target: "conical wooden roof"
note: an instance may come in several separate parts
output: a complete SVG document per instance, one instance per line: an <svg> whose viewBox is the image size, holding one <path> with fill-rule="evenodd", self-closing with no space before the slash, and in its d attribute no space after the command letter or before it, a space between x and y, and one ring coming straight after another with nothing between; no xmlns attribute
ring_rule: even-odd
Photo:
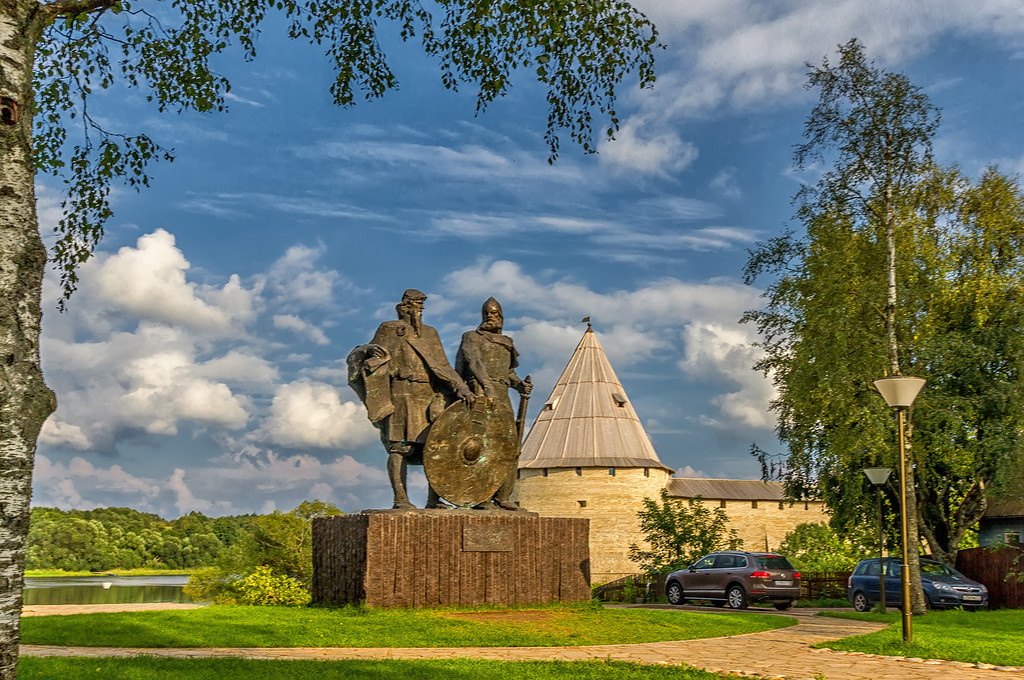
<svg viewBox="0 0 1024 680"><path fill-rule="evenodd" d="M519 462L519 468L630 467L660 468L672 473L659 459L642 424L612 368L592 328L588 328L532 427L523 447Z"/></svg>

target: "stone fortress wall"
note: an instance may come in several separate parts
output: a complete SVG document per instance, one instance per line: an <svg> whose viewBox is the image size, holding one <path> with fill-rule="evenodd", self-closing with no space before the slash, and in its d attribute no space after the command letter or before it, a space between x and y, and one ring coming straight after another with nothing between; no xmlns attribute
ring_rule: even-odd
<svg viewBox="0 0 1024 680"><path fill-rule="evenodd" d="M643 497L657 498L669 479L668 472L660 468L557 468L544 470L538 469L522 469L513 497L525 508L544 516L582 517L590 520L591 583L597 584L638 572L637 566L627 558L629 545L640 541L636 514L642 507ZM615 475L609 475L609 469L614 469Z"/></svg>
<svg viewBox="0 0 1024 680"><path fill-rule="evenodd" d="M657 499L670 480L668 472L661 468L580 468L521 469L513 498L529 510L550 517L582 517L590 520L591 583L595 585L636 573L640 570L628 557L629 544L642 542L636 514L641 509L643 498ZM786 535L800 523L823 523L829 520L820 501L788 503L776 499L704 499L708 508L724 508L729 518L728 528L735 529L744 549L756 552L777 549ZM772 484L772 492L779 488Z"/></svg>

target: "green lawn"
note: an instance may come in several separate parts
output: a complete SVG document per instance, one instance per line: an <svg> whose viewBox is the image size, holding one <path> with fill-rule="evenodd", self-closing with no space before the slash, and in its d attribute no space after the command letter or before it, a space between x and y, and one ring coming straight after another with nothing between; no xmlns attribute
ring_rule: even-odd
<svg viewBox="0 0 1024 680"><path fill-rule="evenodd" d="M460 646L552 646L636 643L737 635L793 625L796 621L789 617L636 609L608 609L591 604L509 609L440 610L371 610L356 608L210 606L201 609L37 617L22 619L22 643L45 645L149 647L437 647Z"/></svg>
<svg viewBox="0 0 1024 680"><path fill-rule="evenodd" d="M1010 666L1024 666L1024 610L1003 609L992 611L930 611L926 615L912 618L912 643L904 646L899 611L886 614L827 613L823 615L854 619L892 622L892 626L880 632L847 638L839 641L823 643L816 646L833 649L878 654L986 663Z"/></svg>
<svg viewBox="0 0 1024 680"><path fill-rule="evenodd" d="M49 658L26 658L19 661L18 680L59 680L93 678L108 680L249 680L256 678L260 680L362 680L368 678L379 680L505 680L512 678L519 680L721 680L735 676L721 675L686 667L647 666L621 662L504 662L472 660L426 661L265 661L230 659L199 659L187 660L144 658L121 659Z"/></svg>

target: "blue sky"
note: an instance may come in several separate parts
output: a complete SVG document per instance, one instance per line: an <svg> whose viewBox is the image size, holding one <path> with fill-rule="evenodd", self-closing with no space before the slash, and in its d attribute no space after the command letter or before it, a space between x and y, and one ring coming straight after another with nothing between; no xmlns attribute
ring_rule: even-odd
<svg viewBox="0 0 1024 680"><path fill-rule="evenodd" d="M758 305L760 290L742 285L740 274L748 248L792 225L792 195L814 172L794 173L790 158L815 95L803 90L805 67L857 36L880 66L906 73L944 112L935 155L975 176L989 163L1013 173L1024 169L1024 6L1015 0L717 1L646 0L635 4L656 22L667 49L659 55L657 85L647 92L628 81L620 91L621 134L590 157L565 141L555 165L546 164L544 93L522 73L509 94L475 118L472 93L444 91L435 66L412 45L390 46L401 90L346 111L329 103L329 67L315 49L265 31L252 64L227 55L218 66L233 82L227 114L160 114L137 93L120 91L95 101L91 112L116 129L145 132L175 151L177 161L155 167L151 189L115 193L115 215L65 314L56 311L57 289L51 280L44 289L43 368L60 404L42 432L36 463L34 504L82 508L121 504L171 517L196 510L212 515L288 509L316 497L351 511L390 505L383 450L345 378L344 358L352 347L367 341L407 287L427 292L425 322L437 327L452 359L461 333L477 325L482 301L498 298L521 355L521 375L532 374L536 388L529 418L534 418L582 334L587 314L664 462L682 475L756 479L760 471L748 452L751 443L778 450L767 405L773 389L751 366L758 356L752 329L737 323L743 311ZM59 217L58 186L43 178L37 187L43 232ZM423 476L413 475L414 501L426 496Z"/></svg>

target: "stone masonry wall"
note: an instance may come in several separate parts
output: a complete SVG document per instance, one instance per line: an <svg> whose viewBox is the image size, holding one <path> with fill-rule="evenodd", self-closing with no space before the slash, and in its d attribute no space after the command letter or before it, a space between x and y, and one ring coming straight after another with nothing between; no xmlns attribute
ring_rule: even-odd
<svg viewBox="0 0 1024 680"><path fill-rule="evenodd" d="M828 516L824 511L824 504L819 501L788 503L783 503L781 509L778 501L757 501L757 508L752 507L753 502L748 500L727 500L724 508L729 518L729 528L735 529L739 538L743 540L742 549L754 552L773 550L777 550L787 534L800 524L807 523L828 523ZM710 508L720 507L720 500L706 500L705 505Z"/></svg>
<svg viewBox="0 0 1024 680"><path fill-rule="evenodd" d="M546 478L542 469L522 469L513 497L528 510L550 517L584 517L590 520L591 583L598 584L637 572L639 567L628 558L628 544L640 541L635 514L641 509L643 497L657 498L669 479L668 473L664 469L650 468L646 477L643 468L615 468L615 476L609 474L609 468L580 468L580 475L574 468L562 469L551 468Z"/></svg>
<svg viewBox="0 0 1024 680"><path fill-rule="evenodd" d="M607 468L579 468L550 468L547 472L537 469L522 469L513 497L528 510L550 517L585 517L590 519L591 582L595 585L638 572L638 566L628 558L628 545L641 542L636 516L645 497L657 499L670 478L666 471L654 468L629 468L616 468L614 477ZM781 509L778 501L758 501L755 509L752 501L726 500L724 508L729 517L729 527L736 530L745 550L760 551L777 549L786 535L800 523L821 523L829 521L821 502L784 503ZM721 507L721 501L713 499L704 501L709 508Z"/></svg>

